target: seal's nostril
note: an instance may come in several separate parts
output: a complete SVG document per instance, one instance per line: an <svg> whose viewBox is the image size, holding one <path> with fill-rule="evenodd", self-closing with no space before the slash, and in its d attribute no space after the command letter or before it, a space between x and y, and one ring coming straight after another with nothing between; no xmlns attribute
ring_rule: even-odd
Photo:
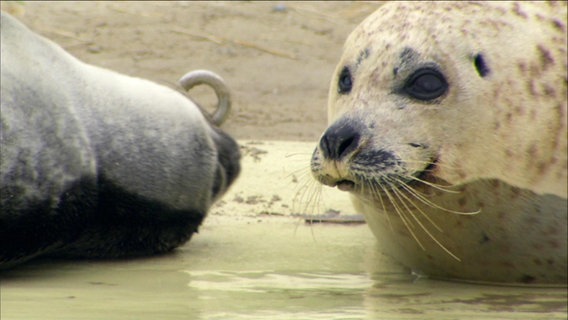
<svg viewBox="0 0 568 320"><path fill-rule="evenodd" d="M334 124L327 129L320 141L320 147L325 158L332 160L339 160L352 152L358 147L360 139L360 135L358 131L350 125L343 122Z"/></svg>
<svg viewBox="0 0 568 320"><path fill-rule="evenodd" d="M354 141L358 139L354 136L350 136L352 137L347 137L345 140L341 141L338 147L337 153L339 157L340 157L347 152L356 141Z"/></svg>

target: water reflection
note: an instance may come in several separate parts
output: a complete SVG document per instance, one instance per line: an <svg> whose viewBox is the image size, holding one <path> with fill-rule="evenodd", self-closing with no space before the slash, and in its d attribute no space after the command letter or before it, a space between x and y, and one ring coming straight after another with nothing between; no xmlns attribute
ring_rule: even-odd
<svg viewBox="0 0 568 320"><path fill-rule="evenodd" d="M385 279L383 275L378 274L371 276L375 281L375 285L365 293L365 308L376 319L566 319L567 305L567 300L566 288L539 288L492 286L442 281L420 278L411 282L401 279Z"/></svg>
<svg viewBox="0 0 568 320"><path fill-rule="evenodd" d="M566 319L567 305L567 288L502 287L439 281L414 276L376 251L373 236L365 225L355 226L298 225L296 221L286 220L276 223L258 223L254 220L218 221L215 217L192 242L171 255L139 260L103 262L40 261L2 275L1 292L1 319L8 319L269 319L307 319Z"/></svg>
<svg viewBox="0 0 568 320"><path fill-rule="evenodd" d="M373 284L370 278L365 274L301 273L279 273L272 271L229 272L209 272L189 272L191 279L188 286L201 292L200 299L208 301L206 308L207 319L358 319L362 319L365 315L362 293ZM220 303L211 303L215 301L225 301Z"/></svg>

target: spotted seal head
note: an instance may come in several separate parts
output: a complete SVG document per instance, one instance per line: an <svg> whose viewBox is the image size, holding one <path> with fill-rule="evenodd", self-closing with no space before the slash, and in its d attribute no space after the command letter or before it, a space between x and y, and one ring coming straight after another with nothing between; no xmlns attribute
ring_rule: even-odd
<svg viewBox="0 0 568 320"><path fill-rule="evenodd" d="M566 3L486 2L457 2L423 3L391 2L382 6L359 25L346 40L344 51L331 82L328 109L329 124L313 154L311 168L314 177L323 184L351 192L355 208L363 213L382 250L417 272L436 277L478 281L516 283L567 284L567 120Z"/></svg>
<svg viewBox="0 0 568 320"><path fill-rule="evenodd" d="M131 77L83 63L70 55L57 45L31 31L15 19L3 13L1 17L1 146L0 181L1 201L0 224L0 268L8 268L40 255L94 258L133 257L167 252L189 240L197 230L213 202L221 196L239 175L240 157L238 144L215 125L223 121L230 105L228 91L220 78L209 71L197 71L185 75L180 82L186 89L201 83L209 84L218 95L220 107L210 124L196 104L179 92L146 80Z"/></svg>

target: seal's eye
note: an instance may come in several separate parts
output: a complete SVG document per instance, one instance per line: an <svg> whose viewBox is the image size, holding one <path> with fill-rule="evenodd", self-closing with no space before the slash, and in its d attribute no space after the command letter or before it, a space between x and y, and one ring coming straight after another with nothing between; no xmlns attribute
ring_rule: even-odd
<svg viewBox="0 0 568 320"><path fill-rule="evenodd" d="M338 79L338 93L341 94L346 94L350 92L352 88L352 77L350 71L348 67L344 67L341 72Z"/></svg>
<svg viewBox="0 0 568 320"><path fill-rule="evenodd" d="M416 71L409 77L403 89L407 94L416 99L426 101L436 99L448 91L448 85L442 74L437 70L429 68L424 68Z"/></svg>

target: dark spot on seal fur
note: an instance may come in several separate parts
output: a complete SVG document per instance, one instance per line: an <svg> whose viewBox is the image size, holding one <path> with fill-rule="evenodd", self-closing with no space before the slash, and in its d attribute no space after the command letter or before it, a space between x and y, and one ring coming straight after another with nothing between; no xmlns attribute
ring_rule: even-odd
<svg viewBox="0 0 568 320"><path fill-rule="evenodd" d="M360 52L357 59L356 64L356 66L360 65L362 61L368 58L370 53L370 49L368 48L366 48Z"/></svg>
<svg viewBox="0 0 568 320"><path fill-rule="evenodd" d="M554 260L549 258L549 259L546 260L546 262L547 264L552 266L553 264L554 266L555 262Z"/></svg>
<svg viewBox="0 0 568 320"><path fill-rule="evenodd" d="M419 56L417 52L413 49L409 47L406 47L400 52L399 57L399 65L393 68L393 75L396 77L399 73L401 71L413 65L417 61Z"/></svg>
<svg viewBox="0 0 568 320"><path fill-rule="evenodd" d="M540 57L541 67L542 70L546 70L550 67L554 66L555 61L550 52L546 47L542 45L538 45L537 48Z"/></svg>
<svg viewBox="0 0 568 320"><path fill-rule="evenodd" d="M481 241L480 239L479 244L484 244L490 242L491 239L484 233L482 235Z"/></svg>
<svg viewBox="0 0 568 320"><path fill-rule="evenodd" d="M484 78L485 77L490 73L490 70L486 63L484 58L482 54L480 53L479 53L474 56L474 64L477 71L480 77Z"/></svg>
<svg viewBox="0 0 568 320"><path fill-rule="evenodd" d="M418 58L419 55L418 54L415 50L409 47L405 47L402 51L399 56L401 65L403 64L407 64L411 63Z"/></svg>
<svg viewBox="0 0 568 320"><path fill-rule="evenodd" d="M523 10L522 12L521 5L518 3L514 3L513 13L514 13L518 16L527 20L528 16Z"/></svg>
<svg viewBox="0 0 568 320"><path fill-rule="evenodd" d="M520 280L521 284L522 283L530 284L535 282L536 278L534 276L528 275L523 275Z"/></svg>
<svg viewBox="0 0 568 320"><path fill-rule="evenodd" d="M561 20L553 19L552 20L553 27L559 31L563 32L564 30L564 25L562 21Z"/></svg>

